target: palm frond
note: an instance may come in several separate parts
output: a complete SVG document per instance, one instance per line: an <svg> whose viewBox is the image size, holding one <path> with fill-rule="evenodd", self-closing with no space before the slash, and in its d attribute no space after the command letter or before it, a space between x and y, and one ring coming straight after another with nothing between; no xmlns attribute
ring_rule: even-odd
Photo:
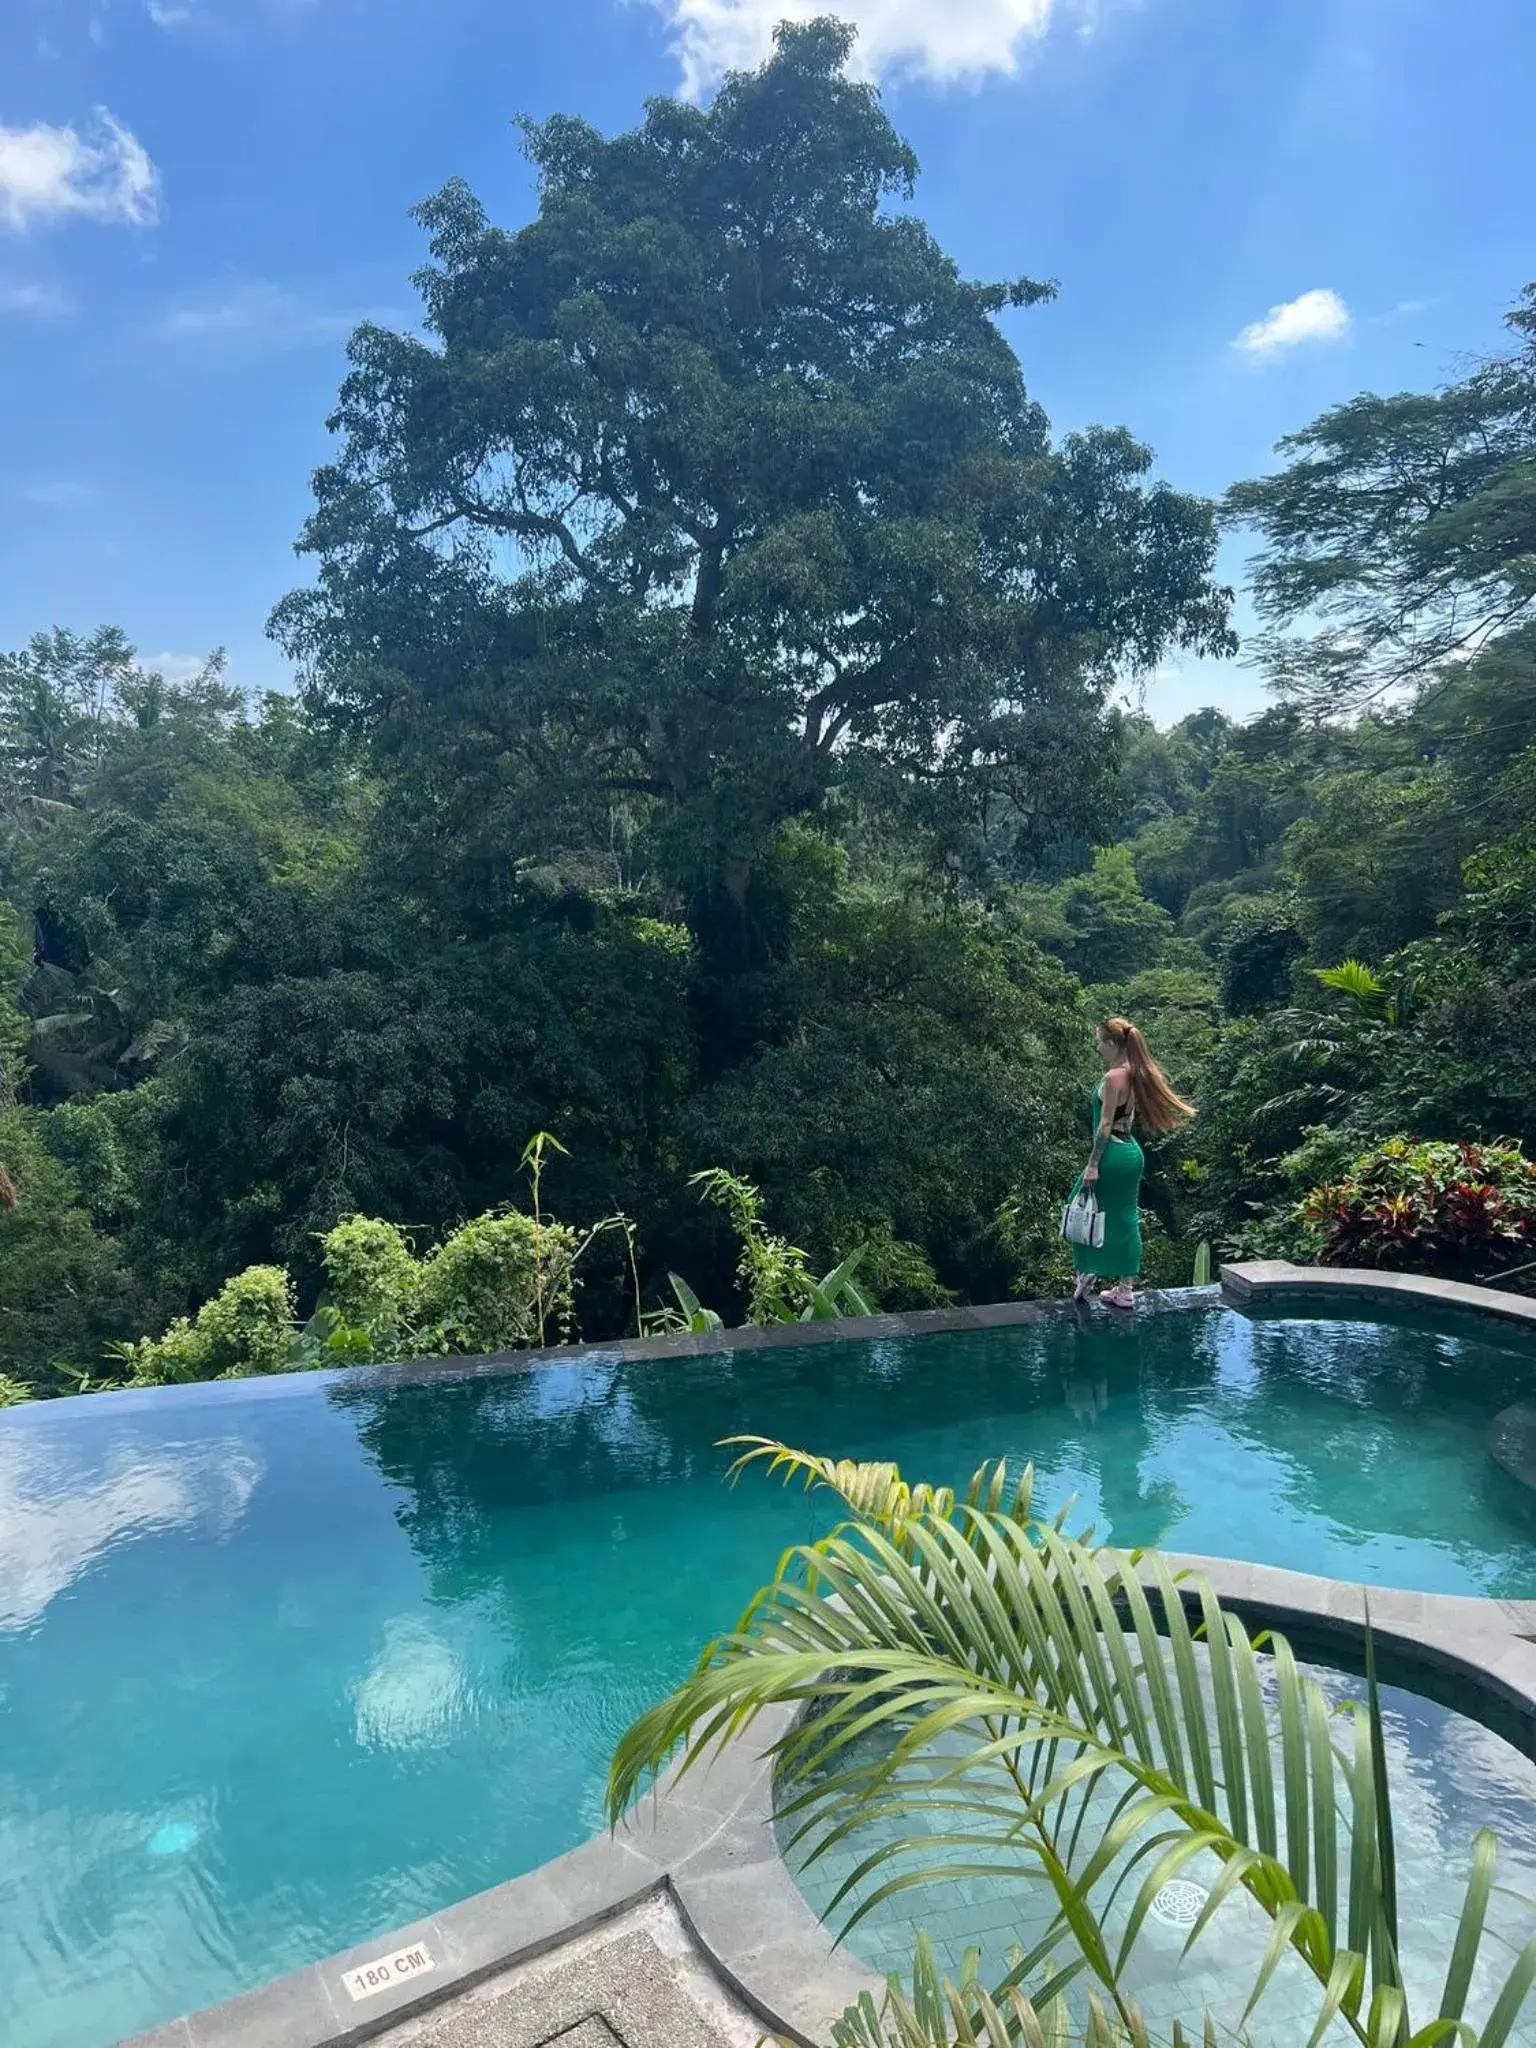
<svg viewBox="0 0 1536 2048"><path fill-rule="evenodd" d="M931 1940L926 1934L918 1936L910 1992L893 1976L880 2006L868 1992L833 2025L833 2048L1021 2048L1068 2048L1075 2035L1065 2002L1058 1997L1037 2005L1017 1989L991 1995L979 1984L977 1952L968 1953L958 1983L942 1976ZM1122 2027L1097 2005L1086 2039L1103 2048L1146 2048L1147 2034L1139 2013L1133 2013L1131 2027Z"/></svg>
<svg viewBox="0 0 1536 2048"><path fill-rule="evenodd" d="M1159 1888L1191 1865L1215 1869L1209 1899L1187 1942L1204 1940L1227 1898L1243 1892L1271 1922L1255 2000L1287 1952L1301 1959L1320 1987L1316 2038L1339 2018L1367 2048L1417 2048L1398 1952L1394 1850L1373 1669L1367 1703L1349 1712L1340 1742L1329 1701L1279 1636L1252 1637L1199 1576L1177 1576L1162 1558L1099 1547L1033 1515L1030 1473L1012 1490L1004 1466L983 1467L964 1501L945 1488L907 1484L895 1465L836 1461L747 1437L733 1473L754 1465L835 1493L851 1517L819 1541L793 1547L731 1633L709 1647L692 1677L628 1731L612 1763L608 1802L615 1817L679 1747L684 1771L777 1705L802 1710L770 1745L791 1852L811 1863L851 1844L868 1845L830 1908L848 1924L914 1888L978 1875L1028 1883L1049 1901L1045 1930L993 1995L1013 1996L1064 1954L1052 1995L1081 1976L1127 2035L1133 2019L1120 1983ZM1474 2045L1465 2003L1482 1960L1493 1854L1479 1846L1437 2020ZM1536 1975L1536 1942L1506 1970L1485 2019L1481 2048L1498 2048Z"/></svg>
<svg viewBox="0 0 1536 2048"><path fill-rule="evenodd" d="M1325 987L1348 996L1364 1009L1372 1010L1384 1005L1387 991L1382 981L1367 965L1351 957L1335 967L1314 970L1316 979Z"/></svg>

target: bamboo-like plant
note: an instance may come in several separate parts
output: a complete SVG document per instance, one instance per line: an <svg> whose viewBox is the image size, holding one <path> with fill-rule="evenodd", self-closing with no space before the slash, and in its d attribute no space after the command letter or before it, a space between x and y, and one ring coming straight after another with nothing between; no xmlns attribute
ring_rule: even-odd
<svg viewBox="0 0 1536 2048"><path fill-rule="evenodd" d="M1502 2048L1536 1977L1536 1937L1517 1948L1475 2023L1467 2015L1494 1886L1496 1839L1481 1831L1434 2013L1412 2013L1401 1959L1393 1830L1373 1660L1368 1658L1366 1698L1336 1713L1280 1635L1252 1636L1199 1575L1177 1575L1162 1556L1103 1547L1033 1513L1031 1472L1012 1485L1003 1465L982 1468L962 1502L942 1489L908 1485L894 1466L835 1464L763 1439L741 1439L743 1458L835 1494L846 1515L825 1538L792 1548L731 1633L709 1646L692 1678L633 1725L610 1770L609 1810L616 1820L654 1772L681 1750L683 1772L774 1706L801 1710L773 1746L781 1815L810 1861L876 1825L880 1837L841 1886L829 1910L850 1909L846 1925L914 1886L979 1878L1045 1880L1050 1922L987 1995L1001 2015L1020 1991L1038 2017L1081 1980L1126 2039L1144 2039L1146 2026L1124 1986L1128 1963L1159 1890L1194 1863L1213 1877L1186 1947L1201 1941L1224 1903L1242 1891L1268 1916L1269 1934L1250 1989L1245 2024L1289 1950L1314 1974L1320 1996L1309 2048L1338 2020L1364 2048ZM854 2009L841 2022L840 2045L965 2041L964 2031L914 2033L890 1997L883 2016Z"/></svg>
<svg viewBox="0 0 1536 2048"><path fill-rule="evenodd" d="M723 1209L731 1218L741 1243L737 1271L745 1298L748 1324L828 1320L873 1313L875 1304L855 1278L867 1247L858 1246L819 1280L808 1267L806 1253L766 1227L757 1186L719 1166L692 1175L688 1184L699 1189L702 1198ZM696 1296L676 1274L669 1276L682 1313L666 1310L652 1318L652 1328L720 1328L720 1317L700 1308ZM694 1311L713 1319L699 1322Z"/></svg>

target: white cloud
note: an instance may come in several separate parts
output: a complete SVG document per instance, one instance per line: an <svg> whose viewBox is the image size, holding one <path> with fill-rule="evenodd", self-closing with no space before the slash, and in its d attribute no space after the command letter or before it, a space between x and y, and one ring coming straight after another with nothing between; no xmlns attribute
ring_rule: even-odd
<svg viewBox="0 0 1536 2048"><path fill-rule="evenodd" d="M70 302L64 293L49 284L32 283L0 284L0 315L15 314L44 319L62 318L71 310Z"/></svg>
<svg viewBox="0 0 1536 2048"><path fill-rule="evenodd" d="M18 485L14 494L23 502L48 511L79 511L97 502L101 495L97 487L89 483L71 479L44 479Z"/></svg>
<svg viewBox="0 0 1536 2048"><path fill-rule="evenodd" d="M459 1656L421 1617L403 1614L386 1622L384 1644L354 1691L354 1728L359 1747L403 1750L431 1747L452 1739L465 1712L474 1705Z"/></svg>
<svg viewBox="0 0 1536 2048"><path fill-rule="evenodd" d="M332 310L306 303L299 295L268 281L251 281L235 285L223 293L175 306L158 321L153 335L161 344L208 348L220 353L269 354L344 342L358 324L367 319L390 320L395 317L386 311L355 308Z"/></svg>
<svg viewBox="0 0 1536 2048"><path fill-rule="evenodd" d="M1014 74L1022 39L1043 37L1058 11L1092 19L1092 0L843 0L833 11L859 31L851 65L856 74L873 80L894 72L948 84L977 81L988 73ZM728 69L753 67L771 52L773 30L782 20L807 21L829 12L825 0L653 0L675 31L672 48L682 68L684 92L696 99Z"/></svg>
<svg viewBox="0 0 1536 2048"><path fill-rule="evenodd" d="M185 5L169 4L169 0L147 0L146 10L151 21L162 28L174 28L189 22L193 15L192 7Z"/></svg>
<svg viewBox="0 0 1536 2048"><path fill-rule="evenodd" d="M0 127L0 225L21 233L34 224L76 216L101 222L145 226L158 218L159 177L146 151L133 134L103 108L88 136L72 128L36 123L29 127Z"/></svg>
<svg viewBox="0 0 1536 2048"><path fill-rule="evenodd" d="M1351 316L1342 298L1332 289L1308 289L1291 300L1272 307L1264 318L1247 325L1235 339L1233 346L1246 354L1268 359L1304 343L1340 341L1351 325Z"/></svg>
<svg viewBox="0 0 1536 2048"><path fill-rule="evenodd" d="M157 674L173 686L192 682L208 668L208 656L170 651L138 657L138 669L149 674Z"/></svg>

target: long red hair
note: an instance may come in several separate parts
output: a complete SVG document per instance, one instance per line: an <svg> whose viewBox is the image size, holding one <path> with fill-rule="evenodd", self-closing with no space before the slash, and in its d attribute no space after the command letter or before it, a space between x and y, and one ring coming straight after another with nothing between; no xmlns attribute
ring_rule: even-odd
<svg viewBox="0 0 1536 2048"><path fill-rule="evenodd" d="M1130 1075L1136 1118L1153 1135L1167 1134L1196 1114L1195 1107L1179 1097L1152 1056L1143 1035L1133 1023L1123 1017L1112 1017L1101 1023L1100 1030L1119 1054Z"/></svg>

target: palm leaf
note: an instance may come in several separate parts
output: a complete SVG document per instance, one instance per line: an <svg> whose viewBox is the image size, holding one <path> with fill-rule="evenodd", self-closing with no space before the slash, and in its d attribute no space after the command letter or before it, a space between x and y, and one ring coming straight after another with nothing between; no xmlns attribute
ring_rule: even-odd
<svg viewBox="0 0 1536 2048"><path fill-rule="evenodd" d="M1090 1978L1123 2032L1132 2025L1120 1980L1158 1886L1193 1862L1215 1863L1214 1900L1190 1938L1204 1940L1226 1896L1242 1891L1269 1917L1273 1936L1256 1973L1261 1993L1286 1950L1299 1957L1320 1986L1315 2040L1339 2017L1368 2048L1401 2048L1414 2034L1398 1961L1390 1807L1381 1756L1379 1700L1353 1712L1340 1754L1328 1701L1278 1636L1253 1640L1199 1577L1177 1577L1160 1557L1120 1553L1031 1518L1029 1475L1011 1500L1004 1470L985 1467L962 1502L943 1489L909 1486L895 1466L838 1463L761 1439L746 1439L735 1473L753 1464L835 1493L850 1517L818 1542L793 1547L732 1633L709 1647L692 1678L631 1728L613 1758L608 1801L615 1817L680 1746L683 1771L776 1706L802 1710L769 1746L795 1850L813 1860L866 1834L873 1817L899 1830L869 1847L835 1902L855 1920L882 1900L979 1871L1048 1887L1050 1923L1023 1966L1039 1972L1053 1949ZM1482 1948L1490 1864L1477 1861L1436 2027L1457 2026ZM1487 2019L1494 2048L1527 1995L1536 1964L1521 1953L1507 1972ZM1106 1915L1126 1886L1135 1885L1128 1929L1113 1934ZM1273 1730L1262 1706L1261 1651L1277 1698ZM998 1993L1024 1989L1016 1967ZM1089 1819L1096 1794L1108 1813Z"/></svg>
<svg viewBox="0 0 1536 2048"><path fill-rule="evenodd" d="M690 1285L678 1274L669 1272L668 1279L685 1321L688 1330L696 1332L716 1330L723 1327L722 1319L717 1312L704 1307Z"/></svg>
<svg viewBox="0 0 1536 2048"><path fill-rule="evenodd" d="M1380 979L1368 966L1351 957L1336 967L1315 970L1316 979L1331 990L1348 995L1362 1008L1372 1010L1383 1004L1386 996L1385 986Z"/></svg>

